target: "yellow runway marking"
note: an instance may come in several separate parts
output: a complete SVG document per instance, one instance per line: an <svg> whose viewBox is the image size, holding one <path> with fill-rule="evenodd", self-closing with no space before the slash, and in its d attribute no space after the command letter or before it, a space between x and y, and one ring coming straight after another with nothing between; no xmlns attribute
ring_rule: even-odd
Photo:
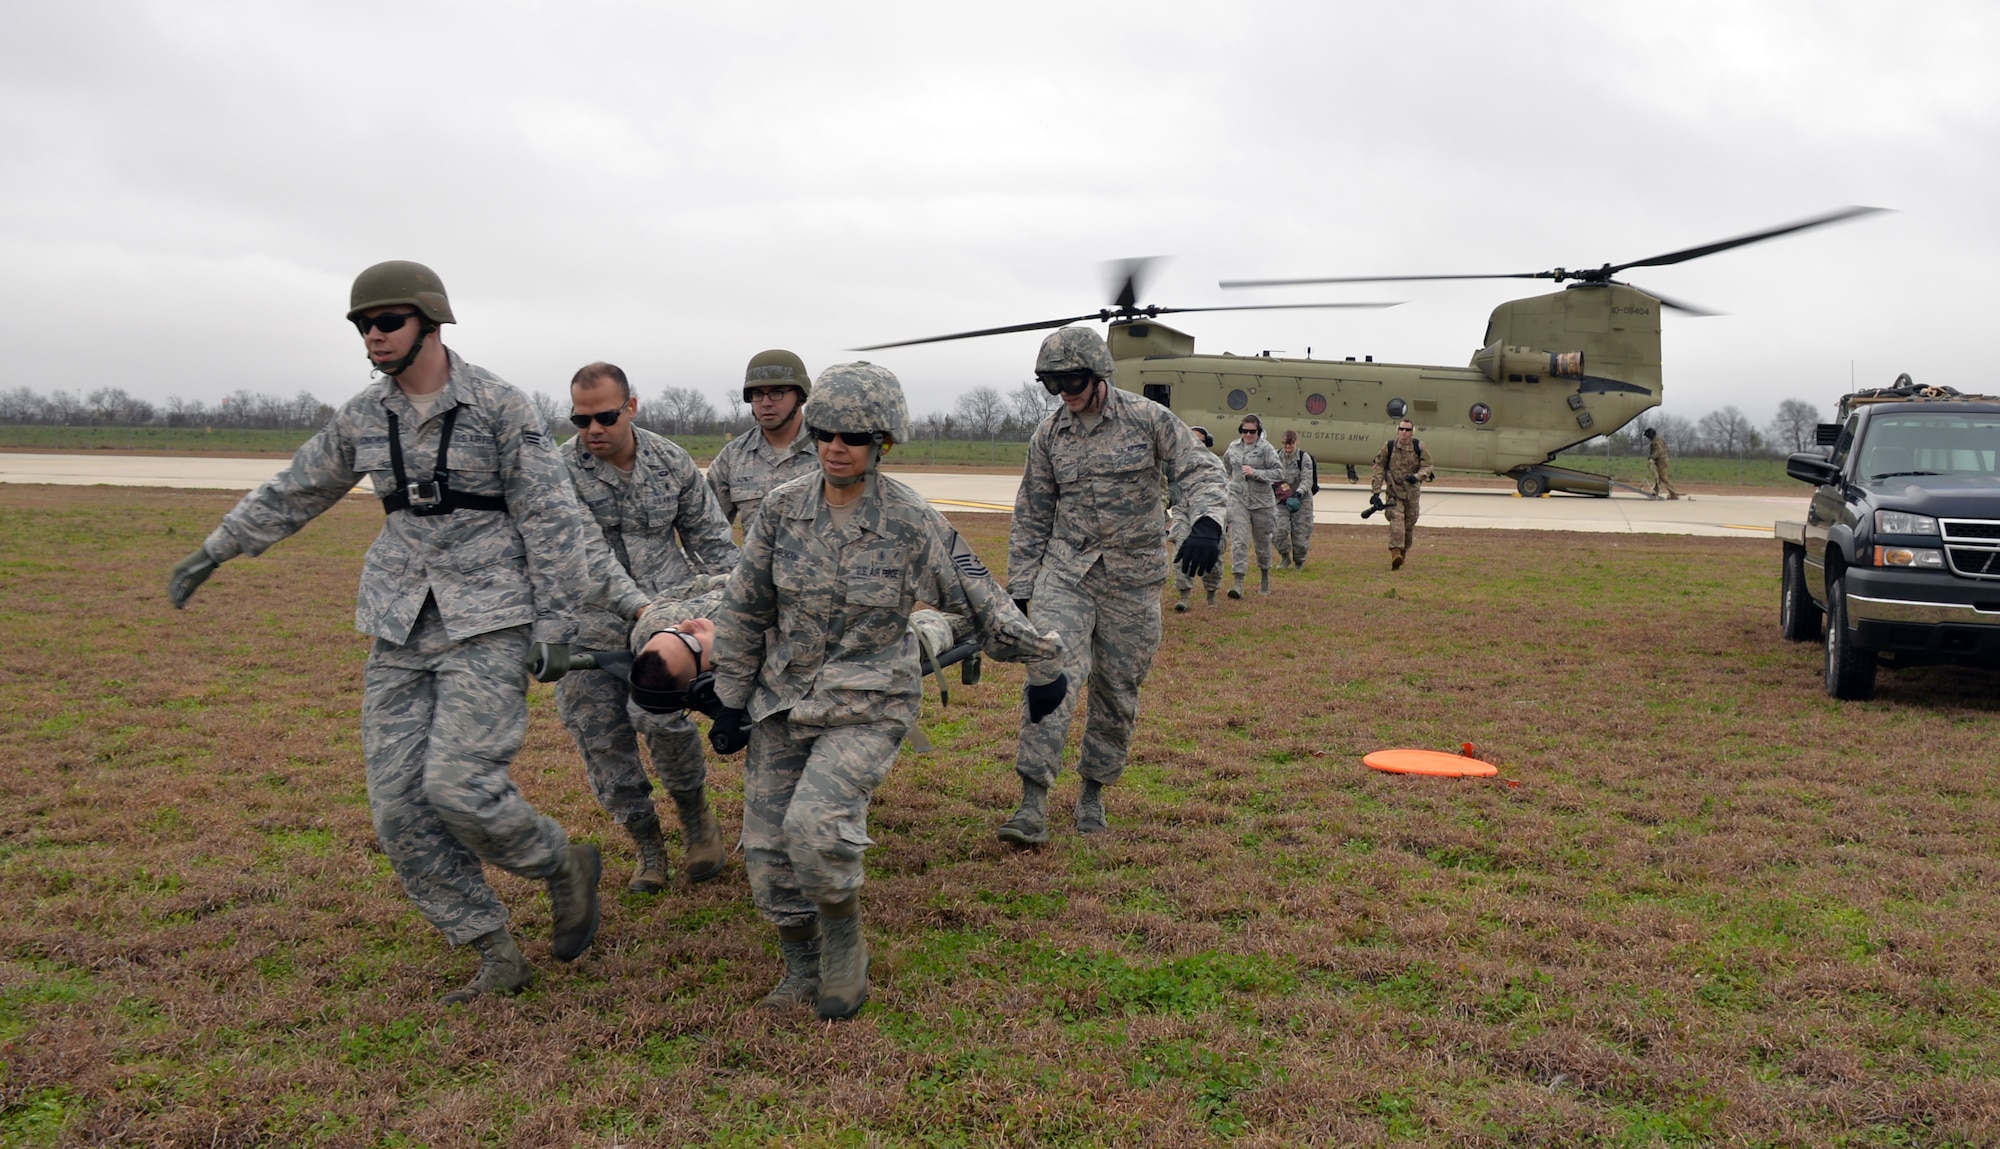
<svg viewBox="0 0 2000 1149"><path fill-rule="evenodd" d="M1013 505L951 499L933 498L928 501L937 505L956 506L996 511L1005 511L1010 512L1014 509Z"/></svg>
<svg viewBox="0 0 2000 1149"><path fill-rule="evenodd" d="M1769 532L1774 532L1774 527L1770 526L1761 526L1734 524L1719 524L1727 529L1736 529Z"/></svg>

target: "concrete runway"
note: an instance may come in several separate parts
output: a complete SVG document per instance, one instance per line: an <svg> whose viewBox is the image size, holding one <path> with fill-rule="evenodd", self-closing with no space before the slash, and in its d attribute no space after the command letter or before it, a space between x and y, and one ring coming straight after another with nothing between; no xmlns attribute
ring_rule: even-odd
<svg viewBox="0 0 2000 1149"><path fill-rule="evenodd" d="M1672 502L1622 492L1605 499L1561 494L1528 500L1506 489L1435 486L1425 491L1421 515L1423 527L1578 531L1606 533L1656 533L1768 539L1775 520L1803 518L1809 499L1800 496L1691 496ZM80 452L36 454L0 452L0 483L109 485L248 490L274 474L283 464L269 459L103 454ZM1019 479L1006 475L887 469L946 511L1010 513ZM1357 523L1369 500L1366 486L1338 482L1324 486L1315 501L1315 519L1322 523Z"/></svg>

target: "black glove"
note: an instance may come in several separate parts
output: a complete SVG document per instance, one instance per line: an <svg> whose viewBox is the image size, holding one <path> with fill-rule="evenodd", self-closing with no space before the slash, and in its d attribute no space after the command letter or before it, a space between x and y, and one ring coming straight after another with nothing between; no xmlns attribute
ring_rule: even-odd
<svg viewBox="0 0 2000 1149"><path fill-rule="evenodd" d="M1214 520L1205 516L1196 520L1176 555L1176 562L1181 570L1191 577L1204 575L1215 569L1221 557L1222 529Z"/></svg>
<svg viewBox="0 0 2000 1149"><path fill-rule="evenodd" d="M1013 598L1013 603L1016 607L1024 616L1028 613L1030 602L1030 598Z"/></svg>
<svg viewBox="0 0 2000 1149"><path fill-rule="evenodd" d="M732 707L720 707L714 717L709 736L710 744L717 753L724 755L732 754L747 747L750 722L746 710Z"/></svg>
<svg viewBox="0 0 2000 1149"><path fill-rule="evenodd" d="M1048 683L1028 686L1025 691L1025 701L1031 723L1038 723L1057 708L1067 695L1067 674L1060 674Z"/></svg>
<svg viewBox="0 0 2000 1149"><path fill-rule="evenodd" d="M218 565L203 548L199 548L176 564L170 576L168 591L170 602L177 609L184 609L186 602L200 585L217 569Z"/></svg>

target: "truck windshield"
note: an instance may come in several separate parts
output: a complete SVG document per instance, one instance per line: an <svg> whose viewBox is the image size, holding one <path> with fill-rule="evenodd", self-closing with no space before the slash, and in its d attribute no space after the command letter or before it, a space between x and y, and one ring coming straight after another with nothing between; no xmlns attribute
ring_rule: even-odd
<svg viewBox="0 0 2000 1149"><path fill-rule="evenodd" d="M1995 476L2000 473L2000 413L1931 412L1923 413L1878 414L1870 423L1859 451L1861 464L1856 473L1870 480L1900 475L1964 475Z"/></svg>

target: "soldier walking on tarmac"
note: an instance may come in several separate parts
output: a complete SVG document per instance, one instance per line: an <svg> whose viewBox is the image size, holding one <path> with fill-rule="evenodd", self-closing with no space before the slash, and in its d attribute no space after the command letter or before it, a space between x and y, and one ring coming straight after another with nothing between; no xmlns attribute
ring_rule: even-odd
<svg viewBox="0 0 2000 1149"><path fill-rule="evenodd" d="M571 482L587 515L592 573L608 606L581 612L578 644L593 650L624 651L634 622L654 598L680 598L703 572L726 576L739 557L729 526L693 459L682 447L632 423L639 406L622 369L601 361L579 369L570 386L573 422L580 430L561 450ZM698 730L683 711L660 716L629 706L628 683L607 671L593 669L572 671L556 685L557 711L578 746L594 796L633 839L640 864L628 887L636 893L659 893L669 876L662 829L638 747L639 736L646 737L653 768L675 803L682 829L687 875L694 883L710 880L722 871L725 845L707 799L705 760Z"/></svg>
<svg viewBox="0 0 2000 1149"><path fill-rule="evenodd" d="M1227 597L1243 599L1244 580L1253 539L1260 576L1259 594L1270 594L1269 572L1272 561L1272 537L1276 524L1274 486L1283 476L1283 462L1277 450L1265 439L1260 417L1246 413L1239 422L1239 440L1232 442L1222 458L1228 482L1228 529L1233 582Z"/></svg>
<svg viewBox="0 0 2000 1149"><path fill-rule="evenodd" d="M777 486L794 478L818 473L818 460L799 414L810 393L810 379L800 358L788 350L765 350L748 363L742 394L757 424L756 433L744 433L727 442L711 462L706 477L728 522L741 520L746 535L760 503Z"/></svg>
<svg viewBox="0 0 2000 1149"><path fill-rule="evenodd" d="M1429 453L1415 437L1413 424L1407 419L1398 423L1395 439L1381 447L1374 461L1371 477L1371 492L1378 497L1388 493L1387 513L1392 570L1400 569L1413 545L1415 527L1419 513L1421 484L1434 478Z"/></svg>
<svg viewBox="0 0 2000 1149"><path fill-rule="evenodd" d="M1176 551L1187 538L1193 527L1193 518L1187 511L1187 497L1182 484L1171 479L1168 483L1167 498L1169 531L1168 536L1169 548ZM1191 427L1191 436L1200 449L1199 457L1218 481L1226 482L1226 475L1220 458L1213 453L1213 437L1204 427ZM1195 578L1177 565L1173 573L1174 582L1178 595L1173 609L1178 613L1186 613L1190 608L1190 598ZM1215 597L1221 582L1220 563L1199 577L1205 588L1207 605L1216 606Z"/></svg>
<svg viewBox="0 0 2000 1149"><path fill-rule="evenodd" d="M1298 431L1288 428L1281 436L1283 474L1280 486L1289 489L1276 506L1276 539L1281 568L1302 569L1308 555L1315 520L1313 498L1317 484L1317 467L1314 458L1299 446Z"/></svg>
<svg viewBox="0 0 2000 1149"><path fill-rule="evenodd" d="M790 481L769 492L745 540L743 554L714 617L716 715L709 739L720 754L746 748L743 845L756 909L778 929L786 975L761 1004L776 1008L815 1003L821 1019L851 1018L866 1002L868 958L859 914L869 801L886 775L921 706L919 642L908 623L918 601L972 619L994 657L1029 662L1028 706L1040 718L1067 693L1055 634L1037 634L994 585L978 559L946 521L909 487L877 472L880 456L907 434L907 407L899 380L879 365L856 363L828 368L815 383L803 416L817 447L821 476Z"/></svg>
<svg viewBox="0 0 2000 1149"><path fill-rule="evenodd" d="M1643 431L1649 443L1649 460L1654 479L1651 492L1657 498L1664 487L1670 500L1676 500L1680 497L1669 481L1670 457L1664 436L1659 435L1655 428L1649 427Z"/></svg>
<svg viewBox="0 0 2000 1149"><path fill-rule="evenodd" d="M1161 636L1161 590L1168 574L1162 493L1167 483L1177 483L1191 526L1174 559L1191 575L1208 574L1218 563L1226 492L1209 453L1195 443L1187 426L1163 405L1111 386L1115 364L1103 339L1085 327L1066 327L1051 334L1040 347L1035 371L1045 388L1063 400L1032 432L1010 532L1008 592L1039 629L1052 629L1062 637L1068 681L1088 686L1089 700L1079 768L1082 781L1073 824L1080 834L1106 829L1101 789L1118 781L1126 762L1141 689ZM1022 846L1047 841L1046 796L1058 773L1078 691L1072 690L1043 722L1030 702L1021 724L1016 766L1022 785L1021 805L998 830L999 839Z"/></svg>
<svg viewBox="0 0 2000 1149"><path fill-rule="evenodd" d="M590 945L599 924L597 847L570 843L562 827L527 804L508 774L525 733L530 656L544 682L566 670L579 592L588 585L584 529L557 450L526 394L448 350L436 335L454 316L439 276L421 264L396 260L371 266L354 280L349 313L381 378L345 404L284 470L244 497L198 550L174 567L167 592L179 609L219 564L242 554L258 555L340 501L365 475L371 478L387 518L362 568L356 626L375 640L363 674L362 739L368 797L379 842L418 911L454 945L474 944L481 952L481 968L468 984L443 996L448 1004L519 991L534 974L507 927L508 913L482 875L483 862L548 885L554 957L572 962Z"/></svg>

